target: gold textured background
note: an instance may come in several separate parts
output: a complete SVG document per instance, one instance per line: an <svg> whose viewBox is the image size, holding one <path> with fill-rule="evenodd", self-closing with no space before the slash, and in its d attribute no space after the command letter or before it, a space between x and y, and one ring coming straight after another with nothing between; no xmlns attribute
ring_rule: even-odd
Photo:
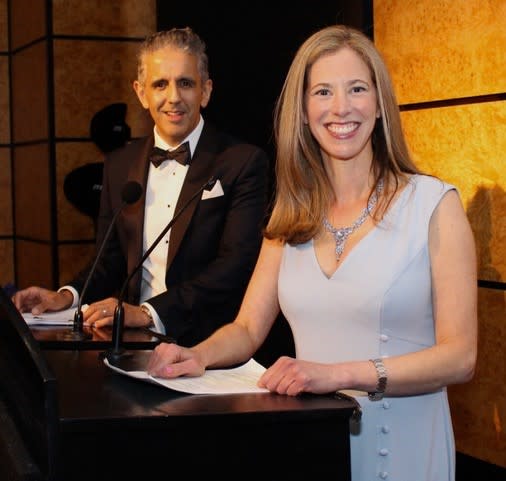
<svg viewBox="0 0 506 481"><path fill-rule="evenodd" d="M85 0L53 0L53 25L54 33L58 35L106 36L123 37L142 37L154 31L156 27L156 0Z"/></svg>
<svg viewBox="0 0 506 481"><path fill-rule="evenodd" d="M477 244L479 257L479 279L505 282L506 275L506 102L488 102L456 106L402 112L403 125L416 161L425 171L439 176L458 187L469 216Z"/></svg>
<svg viewBox="0 0 506 481"><path fill-rule="evenodd" d="M46 6L47 2L44 0L16 0L10 2L10 6L11 12L10 16L12 25L10 33L11 39L11 50L17 49L33 41L42 37L46 34ZM40 81L44 80L37 77L31 77ZM8 2L4 0L6 6Z"/></svg>
<svg viewBox="0 0 506 481"><path fill-rule="evenodd" d="M505 60L506 30L505 26L506 4L505 0L374 0L374 38L390 68L400 104L415 103L432 100L473 96L494 93L504 93L506 89L506 64Z"/></svg>
<svg viewBox="0 0 506 481"><path fill-rule="evenodd" d="M10 130L9 117L8 113L10 109L9 98L9 88L8 65L8 56L0 56L0 112L3 112L0 116L0 144L7 144L10 140ZM5 36L1 26L0 25L0 36Z"/></svg>
<svg viewBox="0 0 506 481"><path fill-rule="evenodd" d="M10 120L9 113L10 109L9 96L8 44L7 13L7 0L0 0L0 113L0 211L2 214L0 217L0 285L14 282L14 270L13 247L12 197L11 180L10 141Z"/></svg>
<svg viewBox="0 0 506 481"><path fill-rule="evenodd" d="M76 167L102 160L102 154L90 139L90 122L95 113L110 104L122 102L127 104L127 121L133 137L147 133L152 124L136 97L132 87L136 74L136 47L141 40L156 29L156 0L110 0L106 2L99 0L55 0L48 2L41 0L0 0L0 52L5 51L6 56L0 56L0 108L12 114L12 127L8 115L0 117L0 207L11 210L11 199L14 192L14 222L9 216L0 222L0 243L1 283L13 282L15 277L19 288L34 284L55 288L72 278L94 255L94 228L92 220L79 212L65 197L63 187L65 176ZM12 68L12 109L9 110L7 5L10 9ZM54 31L46 31L49 24Z"/></svg>
<svg viewBox="0 0 506 481"><path fill-rule="evenodd" d="M477 244L479 279L504 283L506 279L506 101L475 102L469 97L506 93L506 0L374 0L374 38L391 71L399 103L403 105L449 99L466 99L463 105L406 111L402 113L404 129L416 161L422 169L456 185L460 193L474 232ZM506 468L506 394L505 390L506 370L505 354L506 338L506 293L502 290L479 288L479 351L476 375L470 383L450 387L449 391L458 451Z"/></svg>
<svg viewBox="0 0 506 481"><path fill-rule="evenodd" d="M8 48L8 29L7 24L8 26L7 17L7 0L0 0L0 52L7 52Z"/></svg>
<svg viewBox="0 0 506 481"><path fill-rule="evenodd" d="M132 83L136 77L136 56L138 41L112 41L105 39L100 41L88 40L54 40L55 130L57 138L88 137L91 118L96 112L111 103L122 102L127 104L127 122L130 126L134 137L141 135L146 131L147 117L133 89ZM80 55L74 55L77 50Z"/></svg>
<svg viewBox="0 0 506 481"><path fill-rule="evenodd" d="M151 121L139 103L133 90L132 83L136 76L136 54L138 43L141 39L156 29L156 1L118 0L103 1L57 0L53 2L53 25L55 35L71 35L83 38L56 39L54 43L55 131L57 139L88 137L92 117L99 110L112 103L122 102L127 104L126 123L130 126L132 137L144 135L151 127ZM56 199L58 216L57 223L58 240L66 242L58 246L58 257L59 285L69 281L94 256L94 229L92 220L77 210L66 198L63 191L63 183L66 175L75 168L102 160L102 152L91 142L56 142ZM87 36L97 36L103 38L87 38Z"/></svg>

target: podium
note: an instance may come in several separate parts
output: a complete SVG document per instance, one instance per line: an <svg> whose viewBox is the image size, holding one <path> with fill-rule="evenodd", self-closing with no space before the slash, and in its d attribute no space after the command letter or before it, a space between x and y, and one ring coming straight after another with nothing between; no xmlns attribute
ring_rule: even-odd
<svg viewBox="0 0 506 481"><path fill-rule="evenodd" d="M154 479L162 473L185 473L186 479L204 479L268 481L325 479L350 480L349 449L349 419L354 408L354 403L329 396L311 395L292 397L266 393L223 395L192 395L176 392L115 373L103 364L97 351L52 351L45 353L59 383L60 430L62 434L62 455L65 480L98 479Z"/></svg>
<svg viewBox="0 0 506 481"><path fill-rule="evenodd" d="M60 479L58 471L60 464L60 446L57 380L37 342L33 337L30 330L4 290L0 287L0 468L0 479L11 480L55 480Z"/></svg>
<svg viewBox="0 0 506 481"><path fill-rule="evenodd" d="M177 392L117 374L102 363L101 349L42 349L21 317L0 292L0 413L2 424L0 435L0 479L57 481L154 479L160 476L182 475L187 479L204 479L268 481L328 479L350 481L349 421L356 405L351 401L324 395L283 396L270 393L223 395L191 395Z"/></svg>

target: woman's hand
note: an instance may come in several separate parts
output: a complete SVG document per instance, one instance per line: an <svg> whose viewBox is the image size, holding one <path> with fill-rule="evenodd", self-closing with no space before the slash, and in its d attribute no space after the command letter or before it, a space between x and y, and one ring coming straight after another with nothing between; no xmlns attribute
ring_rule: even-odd
<svg viewBox="0 0 506 481"><path fill-rule="evenodd" d="M295 396L303 392L308 392L321 394L336 391L335 380L333 376L334 366L330 364L324 364L299 360L284 356L282 356L269 368L265 372L261 377L258 382L259 387L266 388L273 392L286 395Z"/></svg>
<svg viewBox="0 0 506 481"><path fill-rule="evenodd" d="M146 371L152 376L164 378L174 378L182 376L190 376L195 377L203 375L205 371L205 367L200 357L197 352L191 349L182 347L175 344L161 343L154 349L147 366Z"/></svg>

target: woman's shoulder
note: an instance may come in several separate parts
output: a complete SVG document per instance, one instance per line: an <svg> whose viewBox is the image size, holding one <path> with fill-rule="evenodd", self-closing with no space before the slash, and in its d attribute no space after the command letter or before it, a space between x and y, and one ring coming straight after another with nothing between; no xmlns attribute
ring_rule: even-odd
<svg viewBox="0 0 506 481"><path fill-rule="evenodd" d="M398 201L395 205L397 207L391 209L391 216L395 215L395 212L402 213L412 212L417 212L425 217L430 216L447 192L451 190L456 190L456 187L435 176L423 174L414 174L406 178L406 183L400 193Z"/></svg>
<svg viewBox="0 0 506 481"><path fill-rule="evenodd" d="M414 192L418 191L420 195L437 196L442 196L450 190L456 190L455 186L436 176L424 174L413 174L408 181Z"/></svg>

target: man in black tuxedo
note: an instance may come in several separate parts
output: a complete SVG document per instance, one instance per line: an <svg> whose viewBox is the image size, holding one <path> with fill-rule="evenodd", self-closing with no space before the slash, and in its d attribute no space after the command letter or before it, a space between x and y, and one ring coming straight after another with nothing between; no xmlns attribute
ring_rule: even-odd
<svg viewBox="0 0 506 481"><path fill-rule="evenodd" d="M239 307L259 252L268 197L268 159L264 151L218 130L203 119L201 111L209 103L212 89L204 43L190 28L158 32L145 40L139 51L138 77L133 86L143 107L149 111L155 123L153 135L133 141L105 158L102 194L97 230L97 245L101 244L114 213L120 208L122 187L129 181L138 181L144 190L140 201L125 207L119 217L83 301L90 304L84 313L84 323L98 327L112 324L117 294L127 276L173 216L205 182L215 175L218 180L212 189L190 204L129 283L124 310L126 326L154 326L183 345L191 345L204 339L220 326L233 320ZM18 309L35 313L64 309L76 304L89 270L85 270L72 282L56 291L33 286L18 292L13 298ZM156 167L153 162L161 160L160 150L153 159L153 147L166 151L176 150L180 146L189 147L189 153L181 161L165 160Z"/></svg>

